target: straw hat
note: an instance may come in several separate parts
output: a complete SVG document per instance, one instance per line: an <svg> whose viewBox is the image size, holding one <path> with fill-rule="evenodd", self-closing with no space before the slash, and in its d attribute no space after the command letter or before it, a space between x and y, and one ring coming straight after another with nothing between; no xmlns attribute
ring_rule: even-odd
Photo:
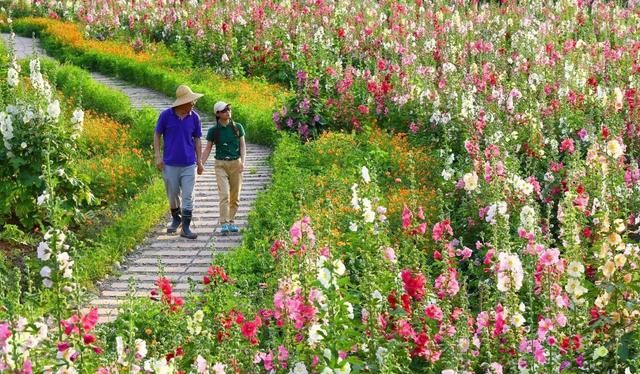
<svg viewBox="0 0 640 374"><path fill-rule="evenodd" d="M204 96L204 94L194 93L188 86L184 85L180 85L176 91L176 99L170 107L175 107L192 102Z"/></svg>

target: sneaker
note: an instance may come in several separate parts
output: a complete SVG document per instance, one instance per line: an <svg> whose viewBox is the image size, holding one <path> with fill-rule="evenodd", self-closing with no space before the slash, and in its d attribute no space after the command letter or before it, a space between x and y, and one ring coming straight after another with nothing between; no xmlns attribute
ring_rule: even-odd
<svg viewBox="0 0 640 374"><path fill-rule="evenodd" d="M221 232L223 234L229 233L230 229L229 230L229 225L225 223L226 224L222 224L221 229L220 233Z"/></svg>
<svg viewBox="0 0 640 374"><path fill-rule="evenodd" d="M239 228L234 224L236 223L230 223L228 226L229 231L232 232L239 232Z"/></svg>

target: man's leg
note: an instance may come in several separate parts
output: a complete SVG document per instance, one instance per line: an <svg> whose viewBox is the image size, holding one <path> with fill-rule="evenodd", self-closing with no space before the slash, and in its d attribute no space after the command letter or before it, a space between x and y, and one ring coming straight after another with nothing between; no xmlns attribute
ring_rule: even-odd
<svg viewBox="0 0 640 374"><path fill-rule="evenodd" d="M179 227L182 219L180 213L180 195L179 168L165 165L163 172L163 179L165 184L165 188L171 211L172 221L167 227L167 233L175 233Z"/></svg>
<svg viewBox="0 0 640 374"><path fill-rule="evenodd" d="M193 199L196 175L196 165L181 168L180 181L182 193L182 225L181 236L191 239L197 238L197 234L190 230L190 226L192 218L193 204Z"/></svg>

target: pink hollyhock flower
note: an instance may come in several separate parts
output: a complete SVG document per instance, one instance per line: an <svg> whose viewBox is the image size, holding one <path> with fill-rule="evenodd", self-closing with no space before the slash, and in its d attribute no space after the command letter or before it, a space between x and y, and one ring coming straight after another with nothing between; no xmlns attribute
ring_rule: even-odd
<svg viewBox="0 0 640 374"><path fill-rule="evenodd" d="M315 243L315 236L313 231L310 225L311 219L307 216L302 219L294 223L290 229L290 235L293 245L298 245L304 234L309 239L312 245Z"/></svg>
<svg viewBox="0 0 640 374"><path fill-rule="evenodd" d="M412 327L410 323L403 319L402 319L398 321L397 321L395 330L397 334L407 340L411 339L415 336L415 332Z"/></svg>
<svg viewBox="0 0 640 374"><path fill-rule="evenodd" d="M443 317L443 313L440 307L435 304L429 304L425 309L425 314L428 318L433 319L437 321L442 321Z"/></svg>
<svg viewBox="0 0 640 374"><path fill-rule="evenodd" d="M73 316L66 320L63 320L60 322L63 327L64 333L67 335L71 335L71 334L79 332L79 328L78 328L77 324L80 320L80 319L77 315L73 315Z"/></svg>
<svg viewBox="0 0 640 374"><path fill-rule="evenodd" d="M538 340L534 340L533 343L533 350L534 358L539 364L544 365L546 362L546 355L544 349Z"/></svg>
<svg viewBox="0 0 640 374"><path fill-rule="evenodd" d="M393 263L397 262L396 255L394 249L390 247L386 247L384 250L384 258L388 261Z"/></svg>
<svg viewBox="0 0 640 374"><path fill-rule="evenodd" d="M559 148L560 152L564 152L573 153L575 150L573 139L569 138L565 138L561 143Z"/></svg>
<svg viewBox="0 0 640 374"><path fill-rule="evenodd" d="M287 361L289 357L289 353L287 349L286 349L284 345L280 345L278 349L278 355L277 357L281 367L286 369L287 365Z"/></svg>
<svg viewBox="0 0 640 374"><path fill-rule="evenodd" d="M403 229L408 229L411 223L411 213L407 206L405 205L403 209L402 216L402 223Z"/></svg>
<svg viewBox="0 0 640 374"><path fill-rule="evenodd" d="M586 129L584 127L577 132L577 135L581 141L586 141L588 138L588 133Z"/></svg>
<svg viewBox="0 0 640 374"><path fill-rule="evenodd" d="M547 318L544 318L539 321L537 334L539 340L544 340L546 336L546 335L553 327L553 321Z"/></svg>
<svg viewBox="0 0 640 374"><path fill-rule="evenodd" d="M3 346L12 334L10 330L10 327L8 323L2 323L4 324L0 324L0 346Z"/></svg>
<svg viewBox="0 0 640 374"><path fill-rule="evenodd" d="M555 264L559 261L559 250L556 248L551 248L543 251L540 255L539 259L540 263L544 266L551 266Z"/></svg>
<svg viewBox="0 0 640 374"><path fill-rule="evenodd" d="M85 332L89 332L90 331L94 328L97 323L99 315L98 313L98 309L96 308L92 308L86 315L82 317L82 325Z"/></svg>
<svg viewBox="0 0 640 374"><path fill-rule="evenodd" d="M437 241L441 240L444 234L454 235L453 234L453 232L449 220L444 220L435 224L432 231L432 235L434 240Z"/></svg>

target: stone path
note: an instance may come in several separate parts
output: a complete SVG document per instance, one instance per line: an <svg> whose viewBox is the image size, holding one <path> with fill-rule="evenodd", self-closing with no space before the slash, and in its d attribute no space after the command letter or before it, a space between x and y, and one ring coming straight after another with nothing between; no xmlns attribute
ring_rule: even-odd
<svg viewBox="0 0 640 374"><path fill-rule="evenodd" d="M164 222L156 226L144 243L124 261L119 274L105 280L99 285L99 294L90 303L100 308L100 322L112 320L115 316L117 307L127 293L129 280L134 279L137 283L137 296L148 296L150 290L154 288L160 269L158 265L162 264L165 276L172 280L176 294L183 295L189 287L189 278L200 283L214 255L226 252L240 245L242 241L242 234L230 234L225 236L215 233L218 214L218 200L212 154L205 166L205 171L196 182L193 221L193 230L199 234L197 240L188 240L175 235L166 234ZM246 227L248 214L259 191L264 190L270 181L271 171L265 161L272 151L264 146L247 144L247 159L241 196L241 204L235 221L241 230ZM150 107L161 111L172 103L173 99L162 94L145 88L133 86L124 81L92 72L93 79L108 86L119 89L129 96L135 108ZM16 57L22 58L32 54L34 49L32 38L15 37ZM211 114L201 113L204 135L214 120ZM154 125L149 123L149 133L151 137ZM3 38L8 39L8 34L2 34ZM170 217L167 213L167 223Z"/></svg>

